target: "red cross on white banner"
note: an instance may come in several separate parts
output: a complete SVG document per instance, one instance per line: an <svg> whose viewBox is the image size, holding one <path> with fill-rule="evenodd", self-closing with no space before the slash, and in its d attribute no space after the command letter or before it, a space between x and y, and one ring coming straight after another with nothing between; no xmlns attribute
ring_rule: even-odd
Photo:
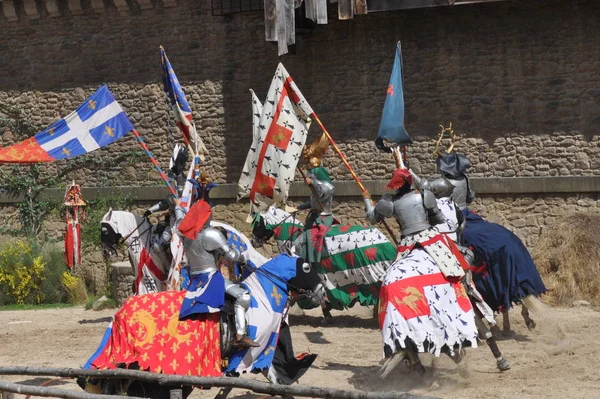
<svg viewBox="0 0 600 399"><path fill-rule="evenodd" d="M263 106L253 93L253 123L254 127L253 142L244 167L239 183L239 199L248 196L251 200L252 212L257 212L265 210L275 202L287 200L290 183L294 178L294 172L308 133L309 120L312 110L281 63L277 70L268 93L266 101Z"/></svg>

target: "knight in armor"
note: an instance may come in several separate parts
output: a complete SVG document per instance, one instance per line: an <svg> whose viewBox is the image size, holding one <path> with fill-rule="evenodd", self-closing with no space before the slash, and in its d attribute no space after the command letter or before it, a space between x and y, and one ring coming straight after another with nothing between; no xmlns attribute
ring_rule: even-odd
<svg viewBox="0 0 600 399"><path fill-rule="evenodd" d="M469 159L464 155L453 152L444 156L440 155L436 160L437 167L441 175L439 178L431 179L420 178L414 171L410 170L416 188L429 190L434 194L436 198L443 198L447 197L456 204L458 221L457 242L463 244L463 233L466 226L465 216L463 212L467 207L475 198L475 193L471 188L468 176L464 173L471 165Z"/></svg>
<svg viewBox="0 0 600 399"><path fill-rule="evenodd" d="M304 248L297 248L303 253L310 263L319 263L321 259L322 254L327 253L325 242L325 235L331 226L338 223L334 218L332 210L333 197L335 189L331 179L326 169L322 166L322 159L327 149L328 142L324 133L320 138L304 149L303 155L309 166L307 174L306 182L311 189L310 200L298 206L298 210L311 210L306 219L303 235L305 238L299 241Z"/></svg>
<svg viewBox="0 0 600 399"><path fill-rule="evenodd" d="M460 210L460 215L463 221L461 226L459 239L462 244L473 249L475 256L473 270L476 287L492 310L499 312L510 309L513 303L521 303L522 299L530 295L538 296L547 291L534 263L526 247L518 237L507 229L497 224L485 221L482 217L471 211L468 207L475 197L466 171L472 165L465 155L454 152L440 154L436 160L441 176L436 179L419 179L418 187L437 187L450 183L452 191L450 197ZM528 328L533 329L535 325L532 320L527 321Z"/></svg>
<svg viewBox="0 0 600 399"><path fill-rule="evenodd" d="M217 263L220 257L230 261L244 263L246 259L239 251L228 244L226 230L219 227L210 227L211 213L210 205L203 200L196 202L188 213L182 208L180 199L175 199L175 223L176 231L182 236L191 282L180 313L181 319L200 313L213 313L220 310L224 304L226 293L235 299L234 306L236 329L236 339L235 344L241 347L256 347L260 345L246 336L246 312L250 305L251 298L250 293L239 285L223 277Z"/></svg>
<svg viewBox="0 0 600 399"><path fill-rule="evenodd" d="M142 217L147 218L154 213L169 211L165 215L164 219L160 220L154 229L152 241L152 248L157 255L163 257L170 256L170 245L172 234L172 224L171 215L174 213L175 205L173 201L174 197L169 196L146 210ZM185 182L185 170L184 168L189 156L188 150L184 147L177 145L173 150L173 154L170 160L170 166L168 174L168 179L171 185L176 189L180 197L183 191ZM164 264L170 264L169 260Z"/></svg>
<svg viewBox="0 0 600 399"><path fill-rule="evenodd" d="M386 187L387 191L375 206L369 197L364 199L368 221L373 224L380 222L386 218L395 217L400 227L400 240L398 244L398 253L399 257L407 256L416 246L423 247L433 259L447 279L457 281L465 276L465 270L468 270L468 260L464 259L464 254L469 258L473 255L465 248L460 248L444 235L435 230L434 226L445 222L445 217L438 207L434 193L427 189L417 190L412 187L413 177L407 168L397 168L391 180Z"/></svg>

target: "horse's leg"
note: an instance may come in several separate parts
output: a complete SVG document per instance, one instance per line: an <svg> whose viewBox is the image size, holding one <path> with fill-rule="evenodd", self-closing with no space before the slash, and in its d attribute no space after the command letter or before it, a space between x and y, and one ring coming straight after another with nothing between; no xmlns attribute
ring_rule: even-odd
<svg viewBox="0 0 600 399"><path fill-rule="evenodd" d="M531 319L528 309L524 303L522 303L522 307L521 314L523 317L527 327L529 331L531 331L535 329L536 325L535 321Z"/></svg>
<svg viewBox="0 0 600 399"><path fill-rule="evenodd" d="M329 322L330 321L334 318L333 317L330 311L331 311L332 307L330 303L326 301L322 301L321 303L321 307L322 311L325 321Z"/></svg>
<svg viewBox="0 0 600 399"><path fill-rule="evenodd" d="M489 347L495 359L496 359L497 367L500 371L506 371L510 369L510 365L506 359L504 359L499 349L495 338L489 329L488 329L483 320L483 316L478 312L476 312L475 317L476 325L479 333L481 337L485 340Z"/></svg>
<svg viewBox="0 0 600 399"><path fill-rule="evenodd" d="M419 357L418 353L412 350L407 350L407 356L411 364L410 363L410 368L414 371L416 371L420 377L422 377L426 374L426 370L424 366L422 364Z"/></svg>
<svg viewBox="0 0 600 399"><path fill-rule="evenodd" d="M509 317L509 311L510 310L506 309L502 311L503 319L503 333L505 333L506 334L511 332L510 322Z"/></svg>

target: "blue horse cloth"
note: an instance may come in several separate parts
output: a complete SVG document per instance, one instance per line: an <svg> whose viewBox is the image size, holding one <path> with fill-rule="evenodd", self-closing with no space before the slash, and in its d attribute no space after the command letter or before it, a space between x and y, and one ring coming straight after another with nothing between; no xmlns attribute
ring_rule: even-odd
<svg viewBox="0 0 600 399"><path fill-rule="evenodd" d="M501 311L510 309L513 303L520 303L523 298L530 295L538 296L546 292L546 288L526 247L518 237L507 229L497 224L486 221L478 215L465 208L462 212L466 219L466 225L463 236L464 244L473 248L475 255L475 264L472 268L475 285L485 301L494 311Z"/></svg>
<svg viewBox="0 0 600 399"><path fill-rule="evenodd" d="M224 305L225 301L225 283L224 278L220 271L207 273L191 276L190 285L182 303L179 318L182 320L191 315L207 313L215 313L220 311Z"/></svg>

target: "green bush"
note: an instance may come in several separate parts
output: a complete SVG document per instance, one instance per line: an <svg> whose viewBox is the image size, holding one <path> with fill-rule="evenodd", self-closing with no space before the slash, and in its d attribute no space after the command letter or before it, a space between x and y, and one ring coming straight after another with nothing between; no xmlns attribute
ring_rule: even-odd
<svg viewBox="0 0 600 399"><path fill-rule="evenodd" d="M65 260L64 250L56 244L49 243L38 249L44 259L45 267L43 272L44 280L41 286L41 289L44 295L44 303L69 303L68 293L62 282L62 276L64 272L69 272Z"/></svg>
<svg viewBox="0 0 600 399"><path fill-rule="evenodd" d="M19 304L39 304L43 302L45 298L41 288L45 278L43 274L45 267L45 263L42 256L35 249L30 243L24 240L18 240L5 245L0 251L0 292L2 292L2 305Z"/></svg>
<svg viewBox="0 0 600 399"><path fill-rule="evenodd" d="M42 245L34 241L20 240L15 240L4 245L0 250L0 306L11 305L31 305L65 303L81 304L87 301L87 293L82 279L71 275L65 261L64 252L59 243L46 243Z"/></svg>

